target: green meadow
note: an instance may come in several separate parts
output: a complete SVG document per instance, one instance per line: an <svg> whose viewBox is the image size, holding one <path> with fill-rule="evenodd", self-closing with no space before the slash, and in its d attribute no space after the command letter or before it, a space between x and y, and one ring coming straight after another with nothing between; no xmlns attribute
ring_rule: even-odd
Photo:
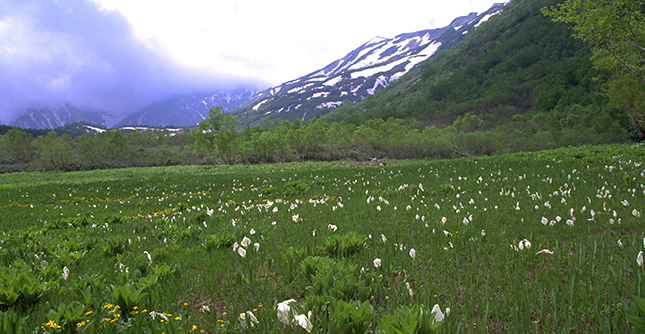
<svg viewBox="0 0 645 334"><path fill-rule="evenodd" d="M337 162L254 165L150 167L74 172L19 173L0 175L0 333L522 333L639 332L638 323L644 321L645 273L641 257L645 246L645 147L640 144L575 147L541 152L435 161L393 161L364 165Z"/></svg>

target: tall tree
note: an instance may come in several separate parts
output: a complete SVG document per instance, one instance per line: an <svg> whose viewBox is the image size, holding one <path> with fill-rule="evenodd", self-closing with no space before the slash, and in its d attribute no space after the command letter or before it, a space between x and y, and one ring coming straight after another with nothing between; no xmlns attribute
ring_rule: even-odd
<svg viewBox="0 0 645 334"><path fill-rule="evenodd" d="M216 158L220 158L224 163L229 164L234 163L237 148L236 145L237 133L235 129L237 125L237 121L235 117L230 115L226 115L221 106L209 109L209 117L199 123L199 128L192 132L195 139L195 146L204 149L210 155Z"/></svg>
<svg viewBox="0 0 645 334"><path fill-rule="evenodd" d="M589 42L594 48L594 56L597 67L612 71L612 78L609 83L608 96L615 102L621 102L631 118L633 125L641 140L645 139L645 0L568 0L561 4L543 9L545 15L553 17L553 21L571 24L571 28L576 32L575 36Z"/></svg>

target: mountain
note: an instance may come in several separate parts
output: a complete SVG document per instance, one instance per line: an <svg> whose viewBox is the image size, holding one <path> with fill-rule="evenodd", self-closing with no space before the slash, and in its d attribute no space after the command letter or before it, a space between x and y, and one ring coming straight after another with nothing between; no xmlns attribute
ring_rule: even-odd
<svg viewBox="0 0 645 334"><path fill-rule="evenodd" d="M326 113L343 104L351 104L361 100L383 88L438 52L455 46L482 23L502 10L503 4L496 4L487 11L480 14L474 13L454 19L448 27L401 34L393 38L376 37L352 51L342 58L333 62L321 69L299 78L268 89L252 96L249 100L241 104L238 109L231 113L237 117L239 123L255 125L262 119L300 119L307 120Z"/></svg>
<svg viewBox="0 0 645 334"><path fill-rule="evenodd" d="M186 126L193 125L208 117L208 112L211 107L221 106L225 112L235 108L241 103L249 99L256 92L251 90L238 90L230 93L200 93L179 95L160 101L148 105L118 122L115 126L136 125L154 126L158 127L173 126Z"/></svg>
<svg viewBox="0 0 645 334"><path fill-rule="evenodd" d="M110 113L90 111L83 111L69 104L65 104L47 108L30 108L20 117L11 123L11 125L23 128L44 129L52 129L60 127L68 123L85 121L95 124L104 125L108 123L112 117Z"/></svg>
<svg viewBox="0 0 645 334"><path fill-rule="evenodd" d="M378 93L352 105L344 105L320 118L330 122L344 121L359 124L371 119L412 118L429 125L444 126L469 120L470 124L459 127L468 131L489 130L502 125L535 129L553 125L554 133L561 133L566 127L575 128L582 133L601 124L612 125L614 121L629 125L621 111L609 105L602 88L608 74L594 68L589 47L580 40L571 37L572 33L565 23L556 23L541 13L541 9L562 2L561 0L514 0L505 6L503 12L481 26L455 47L440 53L420 65Z"/></svg>

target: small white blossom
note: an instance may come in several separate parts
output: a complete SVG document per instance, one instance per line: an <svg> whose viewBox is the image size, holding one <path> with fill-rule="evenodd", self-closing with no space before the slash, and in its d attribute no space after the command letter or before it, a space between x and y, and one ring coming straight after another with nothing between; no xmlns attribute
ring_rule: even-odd
<svg viewBox="0 0 645 334"><path fill-rule="evenodd" d="M374 267L378 269L379 268L381 267L382 260L379 258L375 258L373 261L373 263Z"/></svg>
<svg viewBox="0 0 645 334"><path fill-rule="evenodd" d="M243 247L239 247L237 250L238 254L242 257L244 258L246 255L246 251Z"/></svg>

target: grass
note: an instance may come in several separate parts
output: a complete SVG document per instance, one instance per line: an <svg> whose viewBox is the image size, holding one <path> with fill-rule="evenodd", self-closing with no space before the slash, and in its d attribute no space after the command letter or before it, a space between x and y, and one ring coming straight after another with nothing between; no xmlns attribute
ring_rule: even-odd
<svg viewBox="0 0 645 334"><path fill-rule="evenodd" d="M312 332L337 333L352 326L378 332L392 319L401 306L439 305L443 313L450 309L439 331L444 333L571 332L638 332L627 318L640 315L630 296L645 296L644 270L636 262L637 254L645 248L645 232L642 215L645 204L645 171L642 146L608 145L480 158L425 162L404 162L382 166L344 167L335 163L298 163L255 166L190 166L128 169L65 173L19 173L0 176L1 272L0 309L7 324L20 324L23 332L127 332L131 333L246 332L305 332L294 322L279 322L277 304L292 298L291 309L304 316L311 310ZM26 289L14 302L1 301L11 296L11 283ZM25 278L16 284L20 272L32 279ZM381 259L378 269L373 260Z"/></svg>

